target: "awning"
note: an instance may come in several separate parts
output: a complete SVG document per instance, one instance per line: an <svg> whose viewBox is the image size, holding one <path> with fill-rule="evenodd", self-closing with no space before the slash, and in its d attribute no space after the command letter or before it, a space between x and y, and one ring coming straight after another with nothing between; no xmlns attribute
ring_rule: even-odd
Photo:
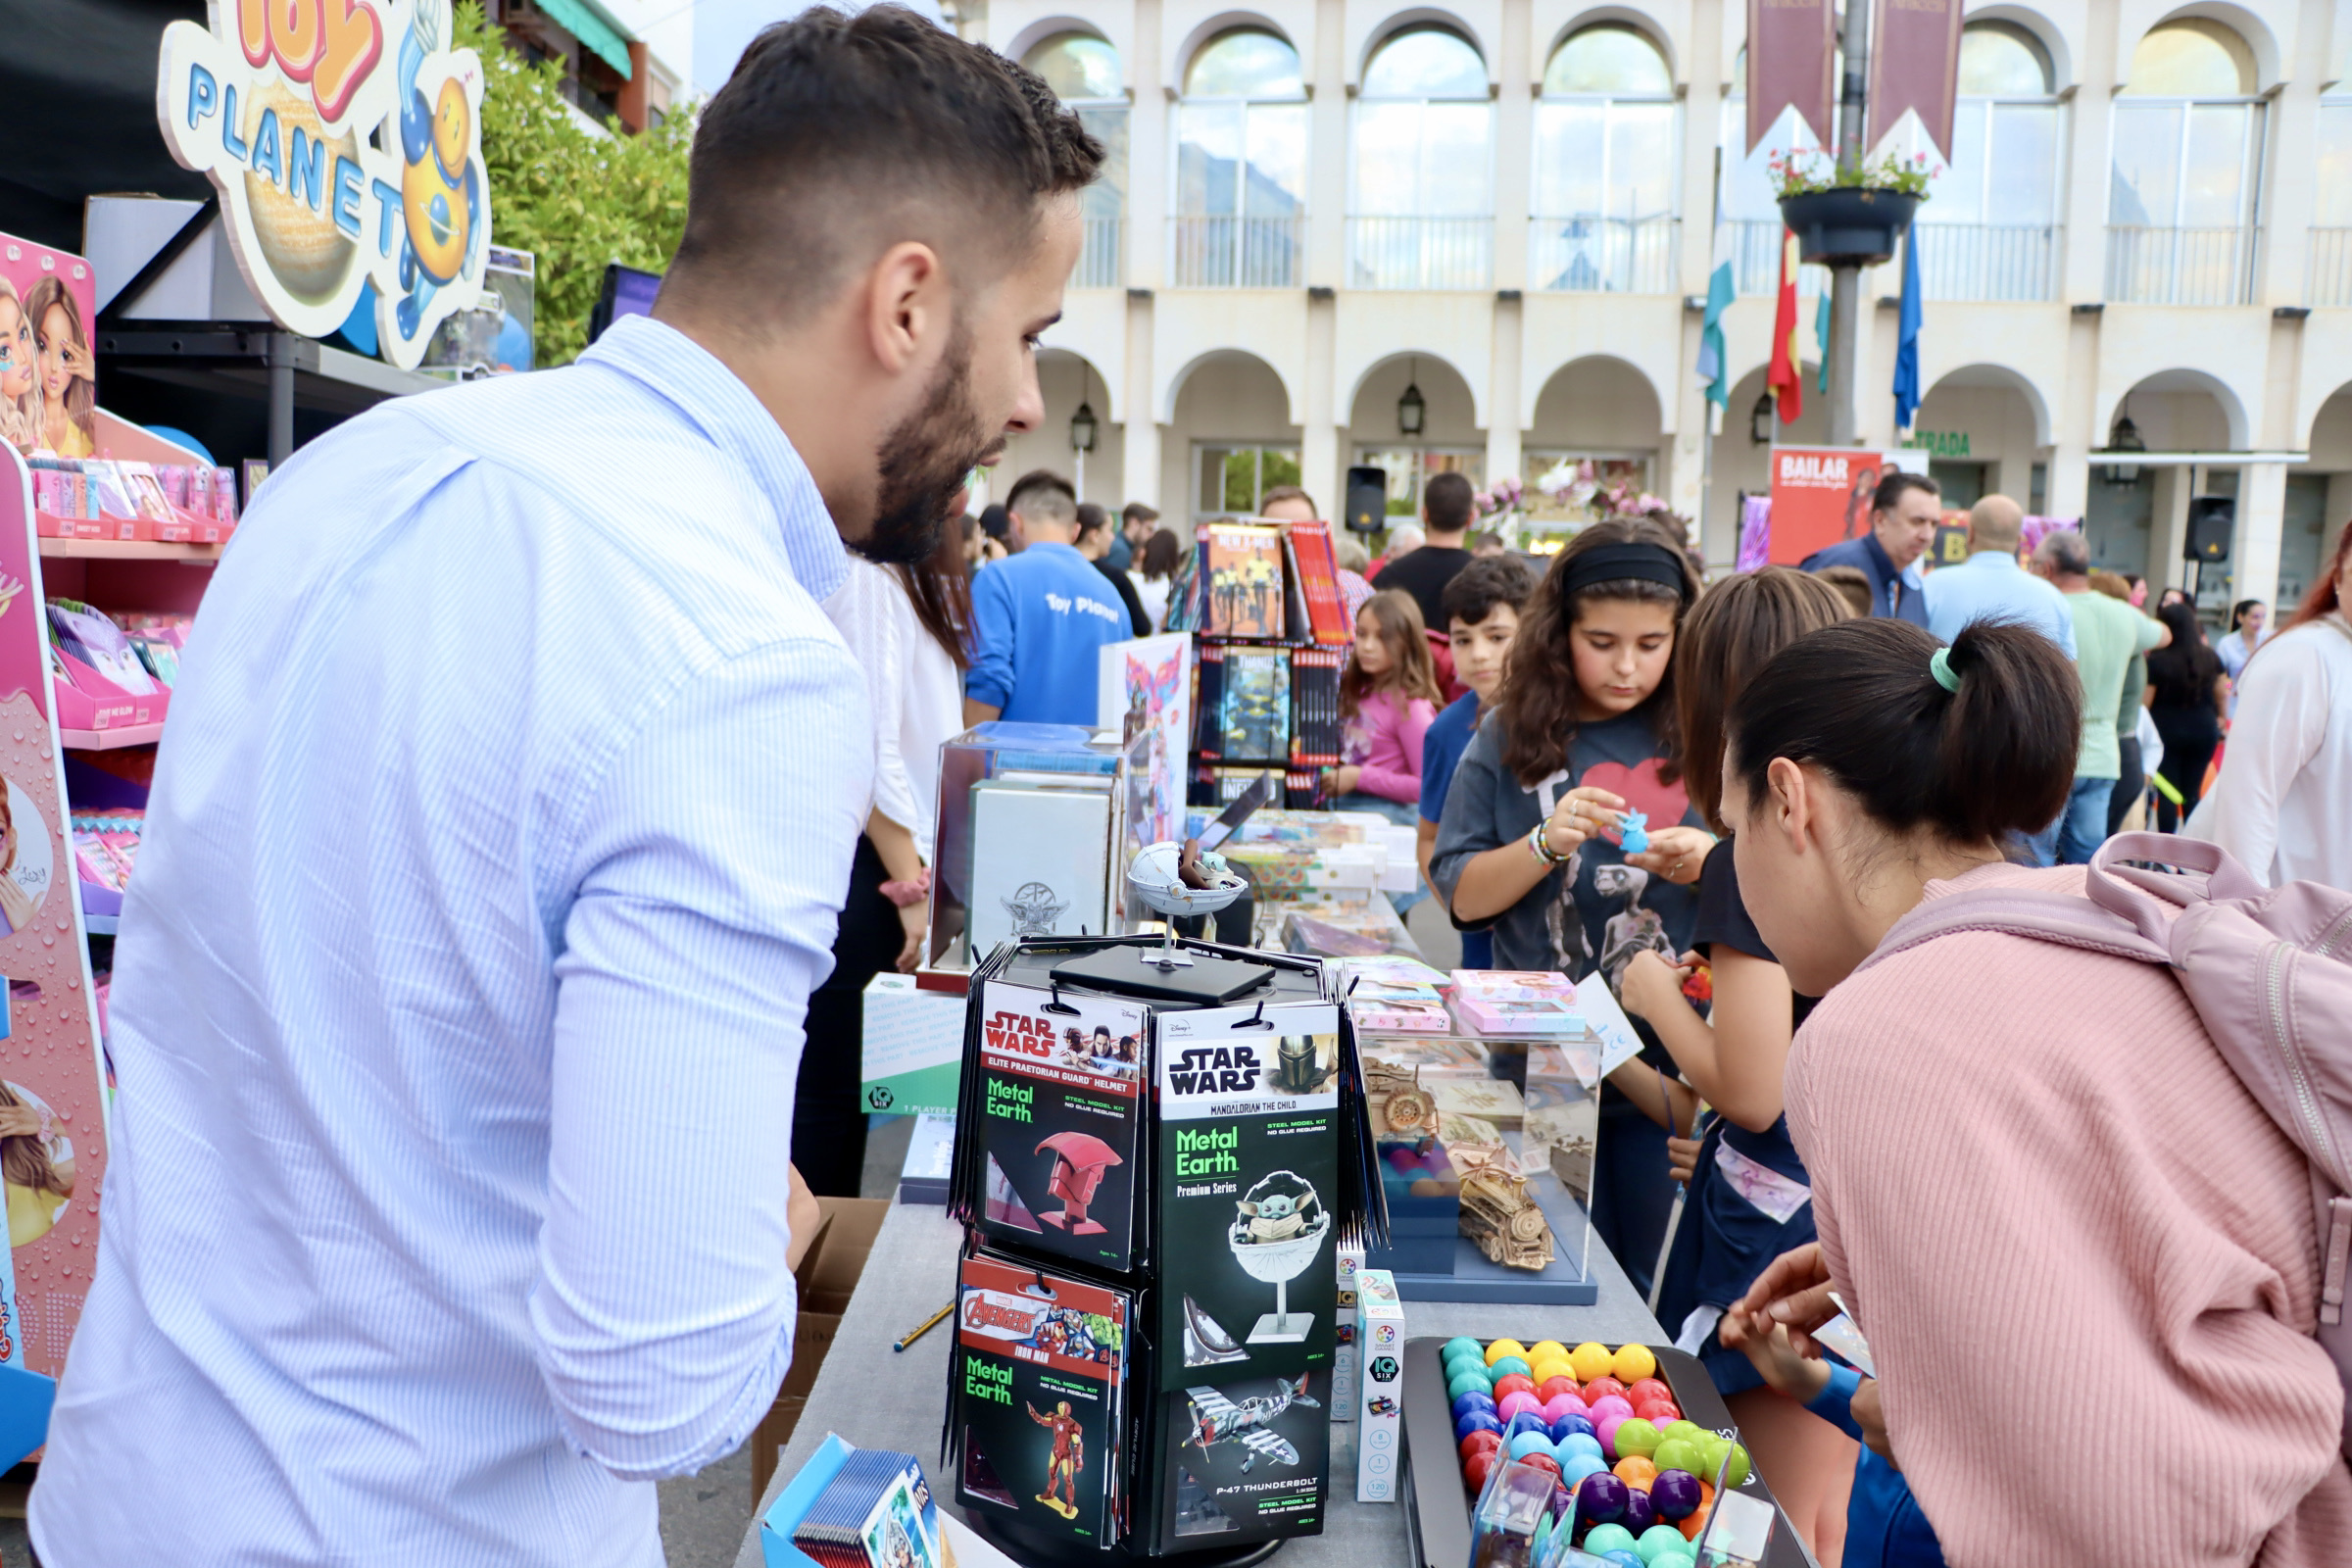
<svg viewBox="0 0 2352 1568"><path fill-rule="evenodd" d="M617 29L584 0L534 0L538 7L572 34L584 46L615 70L624 80L632 77L632 67L626 42Z"/></svg>

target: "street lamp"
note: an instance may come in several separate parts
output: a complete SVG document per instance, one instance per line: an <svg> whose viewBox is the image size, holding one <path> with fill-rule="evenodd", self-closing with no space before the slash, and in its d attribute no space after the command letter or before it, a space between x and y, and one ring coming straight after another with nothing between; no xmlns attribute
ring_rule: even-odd
<svg viewBox="0 0 2352 1568"><path fill-rule="evenodd" d="M1750 420L1751 443L1760 446L1770 445L1773 439L1776 410L1772 396L1768 393L1759 398L1751 412Z"/></svg>
<svg viewBox="0 0 2352 1568"><path fill-rule="evenodd" d="M2119 418L2112 432L2109 445L2111 453L2144 452L2148 449L2132 421L2126 416ZM2111 463L2106 467L2106 477L2109 483L2121 487L2129 487L2136 483L2141 467L2134 462Z"/></svg>
<svg viewBox="0 0 2352 1568"><path fill-rule="evenodd" d="M1070 422L1070 436L1073 453L1091 453L1096 447L1098 422L1089 403L1082 401Z"/></svg>
<svg viewBox="0 0 2352 1568"><path fill-rule="evenodd" d="M1397 404L1397 416L1400 433L1408 437L1421 435L1424 427L1426 411L1426 401L1417 386L1417 374L1408 377L1408 385Z"/></svg>

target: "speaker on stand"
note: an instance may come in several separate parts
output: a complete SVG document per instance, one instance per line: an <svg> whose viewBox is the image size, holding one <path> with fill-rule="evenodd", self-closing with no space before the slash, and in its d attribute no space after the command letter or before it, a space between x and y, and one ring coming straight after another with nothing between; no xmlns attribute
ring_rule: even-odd
<svg viewBox="0 0 2352 1568"><path fill-rule="evenodd" d="M1385 469L1377 466L1358 466L1348 468L1344 516L1346 528L1366 535L1380 531L1387 523L1387 477Z"/></svg>
<svg viewBox="0 0 2352 1568"><path fill-rule="evenodd" d="M2209 565L2223 565L2229 562L2234 533L2235 498L2229 496L2197 496L2190 500L2184 559L2196 566L2191 602L2201 594L2203 570Z"/></svg>

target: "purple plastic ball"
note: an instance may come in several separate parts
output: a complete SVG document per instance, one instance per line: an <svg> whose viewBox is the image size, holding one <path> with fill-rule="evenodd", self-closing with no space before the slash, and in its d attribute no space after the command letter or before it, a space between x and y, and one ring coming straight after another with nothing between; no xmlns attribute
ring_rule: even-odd
<svg viewBox="0 0 2352 1568"><path fill-rule="evenodd" d="M1593 1425L1589 1418L1581 1414L1573 1413L1556 1418L1550 1425L1549 1434L1555 1444L1572 1435L1579 1434L1596 1436Z"/></svg>
<svg viewBox="0 0 2352 1568"><path fill-rule="evenodd" d="M1514 1392L1503 1396L1495 1408L1499 1417L1507 1422L1524 1413L1535 1413L1547 1422L1549 1418L1541 1416L1542 1406L1532 1394L1521 1392Z"/></svg>
<svg viewBox="0 0 2352 1568"><path fill-rule="evenodd" d="M1502 1424L1494 1413L1483 1410L1473 1410L1455 1419L1455 1434L1457 1443L1474 1431L1502 1432Z"/></svg>
<svg viewBox="0 0 2352 1568"><path fill-rule="evenodd" d="M1639 1539L1640 1534L1658 1522L1651 1494L1640 1489L1629 1487L1627 1503L1623 1513L1617 1522Z"/></svg>
<svg viewBox="0 0 2352 1568"><path fill-rule="evenodd" d="M1604 1416L1613 1414L1622 1417L1630 1417L1634 1414L1632 1404L1623 1396L1605 1395L1588 1405L1590 1417L1597 1424Z"/></svg>
<svg viewBox="0 0 2352 1568"><path fill-rule="evenodd" d="M1532 1432L1545 1435L1548 1442L1548 1427L1538 1411L1526 1410L1510 1416L1502 1428L1503 1435L1507 1441L1524 1433Z"/></svg>
<svg viewBox="0 0 2352 1568"><path fill-rule="evenodd" d="M1493 1414L1496 1412L1496 1403L1491 1396L1474 1390L1465 1393L1452 1401L1451 1411L1456 1421L1473 1410L1478 1410Z"/></svg>
<svg viewBox="0 0 2352 1568"><path fill-rule="evenodd" d="M1589 1523L1618 1522L1625 1512L1632 1490L1619 1477L1605 1471L1587 1476L1577 1489L1576 1503L1579 1516Z"/></svg>
<svg viewBox="0 0 2352 1568"><path fill-rule="evenodd" d="M1668 1522L1677 1522L1696 1511L1700 1504L1702 1495L1700 1483L1696 1477L1685 1471L1669 1469L1659 1472L1650 1485L1650 1498L1654 1509L1660 1518Z"/></svg>

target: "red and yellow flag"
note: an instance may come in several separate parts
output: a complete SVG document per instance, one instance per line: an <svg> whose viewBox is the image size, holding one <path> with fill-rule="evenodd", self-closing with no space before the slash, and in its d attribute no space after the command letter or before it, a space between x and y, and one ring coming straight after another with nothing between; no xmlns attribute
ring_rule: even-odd
<svg viewBox="0 0 2352 1568"><path fill-rule="evenodd" d="M1785 228L1775 318L1767 375L1767 388L1776 398L1780 422L1792 423L1802 415L1801 353L1797 344L1798 317L1796 277L1799 265L1798 243L1794 233Z"/></svg>

